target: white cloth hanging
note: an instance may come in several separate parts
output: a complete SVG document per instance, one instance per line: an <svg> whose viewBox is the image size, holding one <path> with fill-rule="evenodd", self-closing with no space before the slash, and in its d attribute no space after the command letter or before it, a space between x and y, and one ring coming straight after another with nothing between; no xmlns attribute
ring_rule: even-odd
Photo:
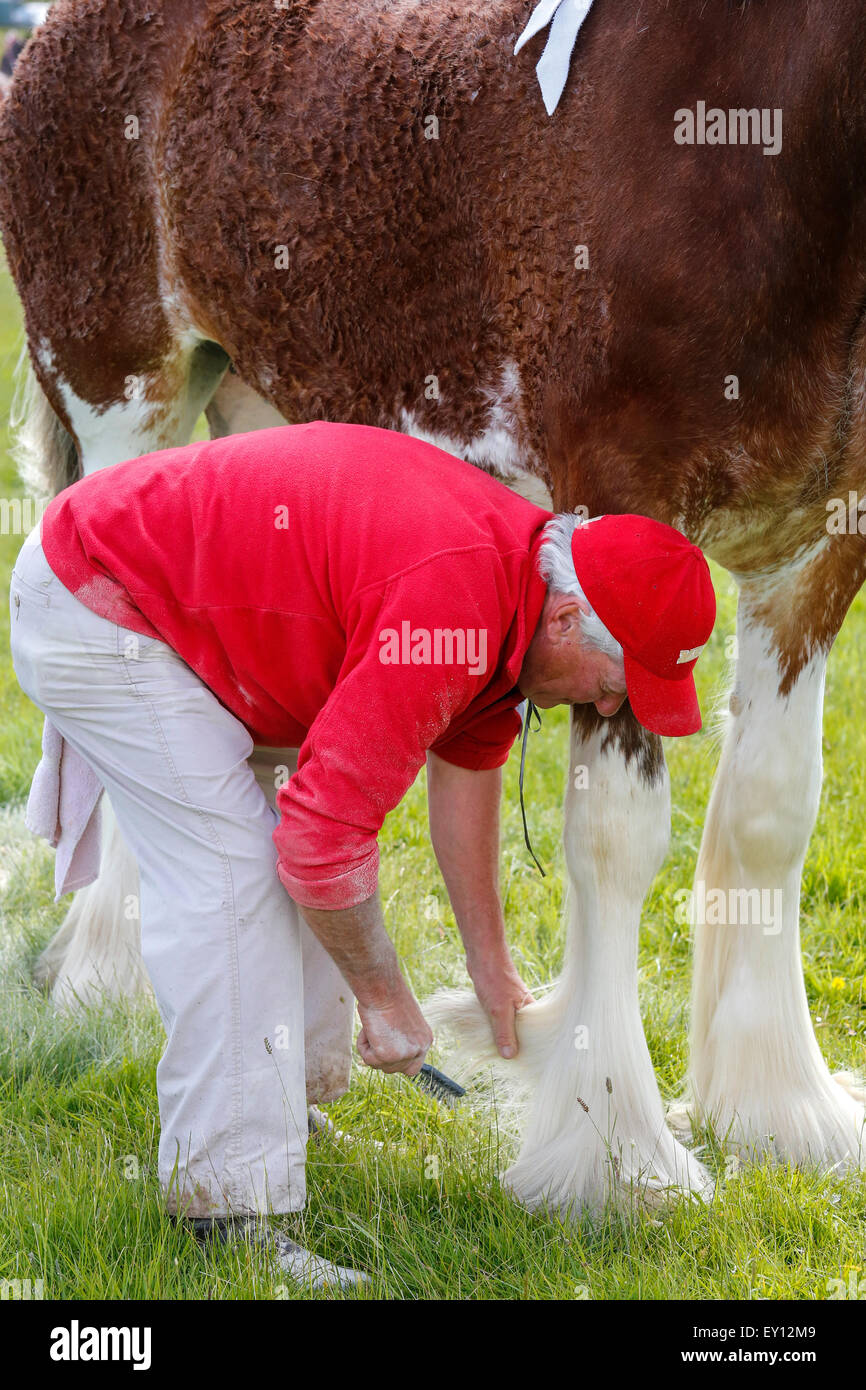
<svg viewBox="0 0 866 1390"><path fill-rule="evenodd" d="M55 901L68 892L86 886L95 880L99 873L101 833L99 804L104 787L93 769L64 739L50 720L45 718L42 739L42 758L35 772L25 814L25 824L32 833L46 839L56 849L55 870Z"/></svg>
<svg viewBox="0 0 866 1390"><path fill-rule="evenodd" d="M536 66L536 70L547 114L552 115L560 98L568 76L571 56L580 28L591 7L592 0L540 0L516 44L514 51L515 56L525 44L550 22L551 27L545 48Z"/></svg>

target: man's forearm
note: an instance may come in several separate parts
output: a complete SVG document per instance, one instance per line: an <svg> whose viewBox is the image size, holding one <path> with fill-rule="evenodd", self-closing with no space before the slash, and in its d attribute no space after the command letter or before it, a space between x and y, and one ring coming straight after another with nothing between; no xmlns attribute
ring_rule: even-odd
<svg viewBox="0 0 866 1390"><path fill-rule="evenodd" d="M313 933L338 966L356 998L363 1005L375 1006L383 1003L404 984L394 947L385 929L380 900L378 892L353 908L326 910L300 906L299 910Z"/></svg>
<svg viewBox="0 0 866 1390"><path fill-rule="evenodd" d="M501 769L473 772L453 766L431 753L428 757L428 800L431 840L469 959L505 947L504 922L498 886L499 870L499 810L501 794Z"/></svg>
<svg viewBox="0 0 866 1390"><path fill-rule="evenodd" d="M515 1015L532 997L513 964L506 941L503 915L498 888L499 848L499 809L501 793L501 771L471 771L454 767L432 754L428 755L428 796L431 836L466 951L467 968L479 1000L487 1013L500 1055L510 1059L518 1050Z"/></svg>
<svg viewBox="0 0 866 1390"><path fill-rule="evenodd" d="M432 1042L432 1033L400 969L395 950L385 930L378 892L354 908L323 911L301 906L299 910L313 933L335 961L356 998L362 1027L357 1039L357 1050L363 1062L387 1072L417 1073Z"/></svg>

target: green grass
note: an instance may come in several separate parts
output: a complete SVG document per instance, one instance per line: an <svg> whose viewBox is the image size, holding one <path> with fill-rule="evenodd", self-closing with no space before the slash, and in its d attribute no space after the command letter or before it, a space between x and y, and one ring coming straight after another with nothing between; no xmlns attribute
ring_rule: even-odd
<svg viewBox="0 0 866 1390"><path fill-rule="evenodd" d="M293 1230L330 1258L370 1269L376 1296L412 1299L824 1299L829 1279L866 1272L866 1185L762 1164L725 1180L725 1159L709 1135L703 1157L721 1181L710 1207L681 1204L655 1216L609 1217L566 1227L545 1214L526 1214L500 1191L496 1178L512 1146L487 1092L480 1088L458 1111L440 1109L404 1080L358 1070L349 1093L329 1110L339 1125L363 1139L384 1139L385 1151L322 1139L309 1150L309 1208ZM20 812L38 756L41 717L20 693L11 668L4 601L0 677L0 1149L0 1279L42 1279L45 1298L293 1298L313 1296L281 1280L247 1253L203 1254L163 1219L156 1173L157 1125L155 1070L163 1036L151 1003L61 1018L31 982L32 963L66 912L53 902L53 855L24 832ZM824 792L805 870L802 925L808 998L824 1052L832 1067L863 1067L866 867L861 830L866 797L864 658L866 616L860 595L831 656L826 696ZM674 893L691 882L715 759L713 741L704 734L667 744L674 802L672 849L644 908L640 963L643 1018L662 1093L673 1097L685 1070L690 941L673 923ZM531 743L526 793L533 843L549 874L542 881L523 848L514 754L507 768L501 877L509 937L517 964L531 985L545 984L557 970L562 946L561 803L567 739L566 712L553 711ZM383 829L381 883L386 920L418 997L443 984L466 983L459 938L427 836L423 775ZM9 454L7 422L21 330L18 302L6 272L0 274L0 496L21 495ZM734 592L726 575L713 571L720 603L718 626L696 673L704 709L725 679L724 639L734 631ZM22 537L0 535L0 571L7 582Z"/></svg>

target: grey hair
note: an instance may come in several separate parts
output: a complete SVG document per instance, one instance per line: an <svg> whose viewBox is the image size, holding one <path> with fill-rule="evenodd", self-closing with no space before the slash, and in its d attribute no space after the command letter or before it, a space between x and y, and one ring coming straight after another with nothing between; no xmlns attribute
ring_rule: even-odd
<svg viewBox="0 0 866 1390"><path fill-rule="evenodd" d="M574 566L571 545L572 537L576 528L588 522L579 512L557 514L544 527L538 559L538 570L551 592L579 597L589 608L589 614L581 613L581 631L584 642L589 646L600 650L613 659L623 663L623 651L621 646L598 617L580 585Z"/></svg>

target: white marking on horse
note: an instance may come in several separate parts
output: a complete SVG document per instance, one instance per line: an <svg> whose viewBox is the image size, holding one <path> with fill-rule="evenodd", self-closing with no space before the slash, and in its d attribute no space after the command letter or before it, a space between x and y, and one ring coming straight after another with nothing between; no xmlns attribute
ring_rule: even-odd
<svg viewBox="0 0 866 1390"><path fill-rule="evenodd" d="M719 925L698 920L695 924L695 958L689 1103L746 1155L768 1153L799 1163L807 1156L830 1167L858 1167L864 1148L862 1096L847 1078L830 1076L815 1038L801 968L799 936L800 883L803 864L819 803L822 775L822 719L826 653L816 652L786 696L779 696L779 671L773 632L749 615L751 603L761 604L770 588L790 580L789 569L767 583L747 586L740 600L736 681L730 695L725 739L697 865L695 901L708 902L712 890L723 890L728 901L757 888L778 893L782 912L771 933L747 920ZM686 1106L681 1104L672 1112L671 1121L681 1123Z"/></svg>
<svg viewBox="0 0 866 1390"><path fill-rule="evenodd" d="M532 467L537 461L531 451L520 446L518 442L521 400L521 386L517 364L507 359L501 367L498 383L482 389L489 402L488 419L483 433L472 438L463 438L423 427L414 413L404 409L400 411L399 428L404 431L498 475L508 481L520 479L532 472Z"/></svg>

